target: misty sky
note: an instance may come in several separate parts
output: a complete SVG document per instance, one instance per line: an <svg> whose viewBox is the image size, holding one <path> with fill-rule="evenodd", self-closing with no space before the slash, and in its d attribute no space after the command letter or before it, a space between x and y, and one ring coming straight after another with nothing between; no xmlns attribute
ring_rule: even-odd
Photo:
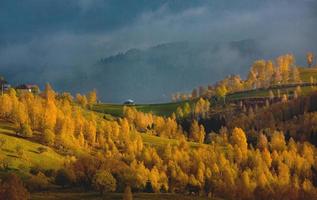
<svg viewBox="0 0 317 200"><path fill-rule="evenodd" d="M0 0L0 73L14 84L25 82L41 84L48 82L52 83L56 90L68 90L74 93L83 91L69 84L63 88L63 81L67 81L78 70L90 73L93 65L101 59L133 48L146 49L160 44L185 41L201 44L225 43L249 39L256 40L261 50L263 58L274 58L280 54L289 53L295 54L298 64L305 65L305 55L308 50L317 53L317 1L313 0L215 0L211 1L203 0L74 0ZM216 54L220 61L204 67L220 76L193 83L192 87L178 88L172 89L189 90L198 84L213 83L221 76L230 71L239 73L243 76L251 63L238 62L238 56L231 56L232 52L222 51ZM115 93L110 90L119 90L114 86L108 86L106 91L101 92L103 100L115 102L119 102L127 96L116 92L117 96L113 97L105 95ZM100 84L92 82L88 86L101 91ZM163 100L160 93L150 101ZM139 99L147 103L150 99ZM239 63L240 66L232 65L232 63ZM149 95L155 95L155 91ZM171 94L163 94L167 96Z"/></svg>

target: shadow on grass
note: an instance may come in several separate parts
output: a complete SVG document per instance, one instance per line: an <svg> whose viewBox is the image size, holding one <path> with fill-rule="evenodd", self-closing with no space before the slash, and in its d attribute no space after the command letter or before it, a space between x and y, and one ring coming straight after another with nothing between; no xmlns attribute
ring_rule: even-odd
<svg viewBox="0 0 317 200"><path fill-rule="evenodd" d="M15 156L17 155L7 154L8 157L16 158L19 159L21 157Z"/></svg>
<svg viewBox="0 0 317 200"><path fill-rule="evenodd" d="M2 151L9 153L14 153L14 151L9 149L2 149Z"/></svg>
<svg viewBox="0 0 317 200"><path fill-rule="evenodd" d="M40 154L40 152L33 150L28 150L29 152L37 154Z"/></svg>
<svg viewBox="0 0 317 200"><path fill-rule="evenodd" d="M0 121L1 122L2 122L1 127L1 128L13 131L14 133L16 131L16 127L14 127L14 125L10 123L6 122L5 122Z"/></svg>

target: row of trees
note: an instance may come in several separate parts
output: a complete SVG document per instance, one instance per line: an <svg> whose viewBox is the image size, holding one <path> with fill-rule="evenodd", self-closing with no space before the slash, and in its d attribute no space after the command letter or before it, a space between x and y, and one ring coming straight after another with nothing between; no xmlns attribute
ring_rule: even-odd
<svg viewBox="0 0 317 200"><path fill-rule="evenodd" d="M317 146L317 132L315 128L315 124L317 124L316 118L317 112L316 114L317 109L315 103L317 99L316 91L308 96L295 96L301 93L300 88L297 88L294 93L294 97L291 101L287 101L287 97L282 98L283 102L276 103L269 106L265 106L261 108L256 106L257 107L248 106L248 109L244 106L233 115L231 114L226 115L225 119L227 122L227 127L231 129L238 126L244 129L251 140L254 134L254 130L258 130L260 132L264 132L268 130L281 130L285 133L287 140L291 137L297 141L307 141Z"/></svg>
<svg viewBox="0 0 317 200"><path fill-rule="evenodd" d="M298 68L295 64L295 58L292 54L280 55L282 56L277 57L275 61L271 60L259 60L255 61L251 67L247 76L246 80L241 79L240 75L231 75L220 81L214 85L211 85L207 87L200 86L197 90L197 88L193 89L191 94L181 93L177 93L171 96L173 101L178 101L182 100L195 99L199 97L209 97L216 96L221 98L225 97L227 93L235 92L250 89L267 87L278 84L296 83L300 83L301 81L300 73ZM308 52L306 57L308 66L312 67L314 59L314 55L312 52Z"/></svg>
<svg viewBox="0 0 317 200"><path fill-rule="evenodd" d="M100 120L101 117L92 112L88 112L81 106L93 105L96 100L96 95L95 91L88 94L90 104L82 104L79 97L87 98L83 95L77 95L77 99L75 102L69 93L56 94L48 84L41 95L35 95L31 93L25 93L18 96L13 89L0 97L0 118L14 123L18 128L18 134L27 137L39 137L42 142L50 145L75 146L80 146L84 147L88 145L95 146L102 146L104 141L108 139L111 132L115 137L110 139L119 143L130 132L136 131L139 132L147 132L161 137L178 139L187 135L177 123L176 116L166 117L156 116L150 113L146 114L138 111L133 107L124 107L123 114L125 118L114 121ZM205 116L209 109L210 105L207 100L200 99L196 104L193 111L195 116ZM182 112L182 116L187 115L191 112L189 104L185 104Z"/></svg>
<svg viewBox="0 0 317 200"><path fill-rule="evenodd" d="M206 118L211 108L211 104L209 100L208 99L200 98L196 101L191 103L187 102L180 106L176 108L176 116L178 119L182 119L190 117L190 118L197 119Z"/></svg>

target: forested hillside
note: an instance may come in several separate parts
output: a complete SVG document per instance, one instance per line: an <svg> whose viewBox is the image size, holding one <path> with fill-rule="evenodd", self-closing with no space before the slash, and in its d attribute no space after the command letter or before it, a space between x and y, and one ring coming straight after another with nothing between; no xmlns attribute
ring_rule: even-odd
<svg viewBox="0 0 317 200"><path fill-rule="evenodd" d="M278 58L279 67L274 67L270 61L258 61L254 64L246 81L232 81L226 79L215 85L215 97L194 90L192 99L178 103L157 105L139 106L130 105L118 107L116 113L103 114L93 111L99 106L96 90L73 97L68 93L56 93L48 83L43 92L33 92L11 88L6 91L0 97L0 150L1 176L0 199L10 199L21 196L28 197L30 193L39 200L45 191L57 192L57 195L66 195L64 187L72 191L85 189L91 193L90 199L95 195L107 196L124 194L123 199L135 193L142 195L145 191L159 197L159 193L175 193L179 199L183 194L206 198L241 199L313 199L317 194L317 163L316 98L314 78L308 84L309 92L302 94L300 84L307 83L305 77L292 65L293 56L287 55ZM265 98L265 104L253 98L246 99L253 87L265 88L271 94ZM165 107L170 114L154 115L150 108L159 110ZM241 93L244 89L246 94L234 101L230 99L230 95ZM77 192L73 195L86 195ZM278 77L279 69L283 72ZM209 92L213 91L211 86Z"/></svg>
<svg viewBox="0 0 317 200"><path fill-rule="evenodd" d="M317 0L280 0L276 1L232 0L65 0L0 0L0 200L237 200L317 200L317 55Z"/></svg>
<svg viewBox="0 0 317 200"><path fill-rule="evenodd" d="M228 118L227 128L223 127L218 133L206 134L202 121L209 118L211 105L209 101L201 99L192 105L184 104L182 116L176 115L169 117L162 117L137 111L133 106L124 106L123 117L108 119L89 110L97 101L95 90L86 95L78 94L75 99L67 93L58 94L47 84L45 90L38 95L30 93L16 93L13 88L0 97L0 119L8 125L3 127L1 135L6 134L1 140L2 155L1 164L3 177L9 176L11 181L2 182L0 196L5 199L11 197L13 188L18 186L22 190L17 195L24 193L23 184L30 193L48 190L54 186L74 188L82 187L91 191L98 191L102 195L125 191L126 196L131 190L135 193L143 192L160 193L177 193L232 199L311 199L316 196L316 148L311 139L315 137L313 121L309 124L303 120L297 120L292 116L304 117L315 114L314 96L292 100L287 103L278 103L256 111L246 113L242 112L240 116ZM46 145L41 155L45 158L47 149L52 149L64 159L63 166L55 165L51 168L45 168L42 164L36 165L32 162L33 158L26 143L11 148L11 138L23 138L23 140ZM263 121L263 113L273 113L275 122L279 126L270 126ZM297 121L293 125L295 131L280 129L288 119ZM23 162L16 166L7 152L7 148L13 149L13 155ZM21 173L24 184L12 177L17 170ZM181 119L190 120L189 127L184 126ZM276 109L287 109L282 112L275 112ZM162 142L157 142L155 138L162 138ZM284 112L293 114L279 116ZM10 132L6 132L8 126L12 127ZM297 107L304 104L303 110ZM302 130L301 125L307 128Z"/></svg>

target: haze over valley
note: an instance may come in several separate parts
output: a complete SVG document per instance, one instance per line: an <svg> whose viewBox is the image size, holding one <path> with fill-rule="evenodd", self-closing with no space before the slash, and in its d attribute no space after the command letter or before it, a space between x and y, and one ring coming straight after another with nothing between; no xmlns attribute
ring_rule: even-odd
<svg viewBox="0 0 317 200"><path fill-rule="evenodd" d="M92 88L97 89L101 99L108 102L120 103L130 97L141 103L168 102L173 92L189 92L192 88L202 85L212 84L230 74L240 74L243 78L255 59L272 59L281 54L292 53L298 58L297 64L305 65L305 51L316 51L317 45L315 34L316 30L316 1L309 0L299 1L282 0L278 1L254 1L248 0L238 1L179 1L134 1L112 0L108 1L98 0L41 1L35 0L20 2L3 0L0 7L0 71L12 84L31 83L42 85L49 81L57 91L86 92Z"/></svg>

